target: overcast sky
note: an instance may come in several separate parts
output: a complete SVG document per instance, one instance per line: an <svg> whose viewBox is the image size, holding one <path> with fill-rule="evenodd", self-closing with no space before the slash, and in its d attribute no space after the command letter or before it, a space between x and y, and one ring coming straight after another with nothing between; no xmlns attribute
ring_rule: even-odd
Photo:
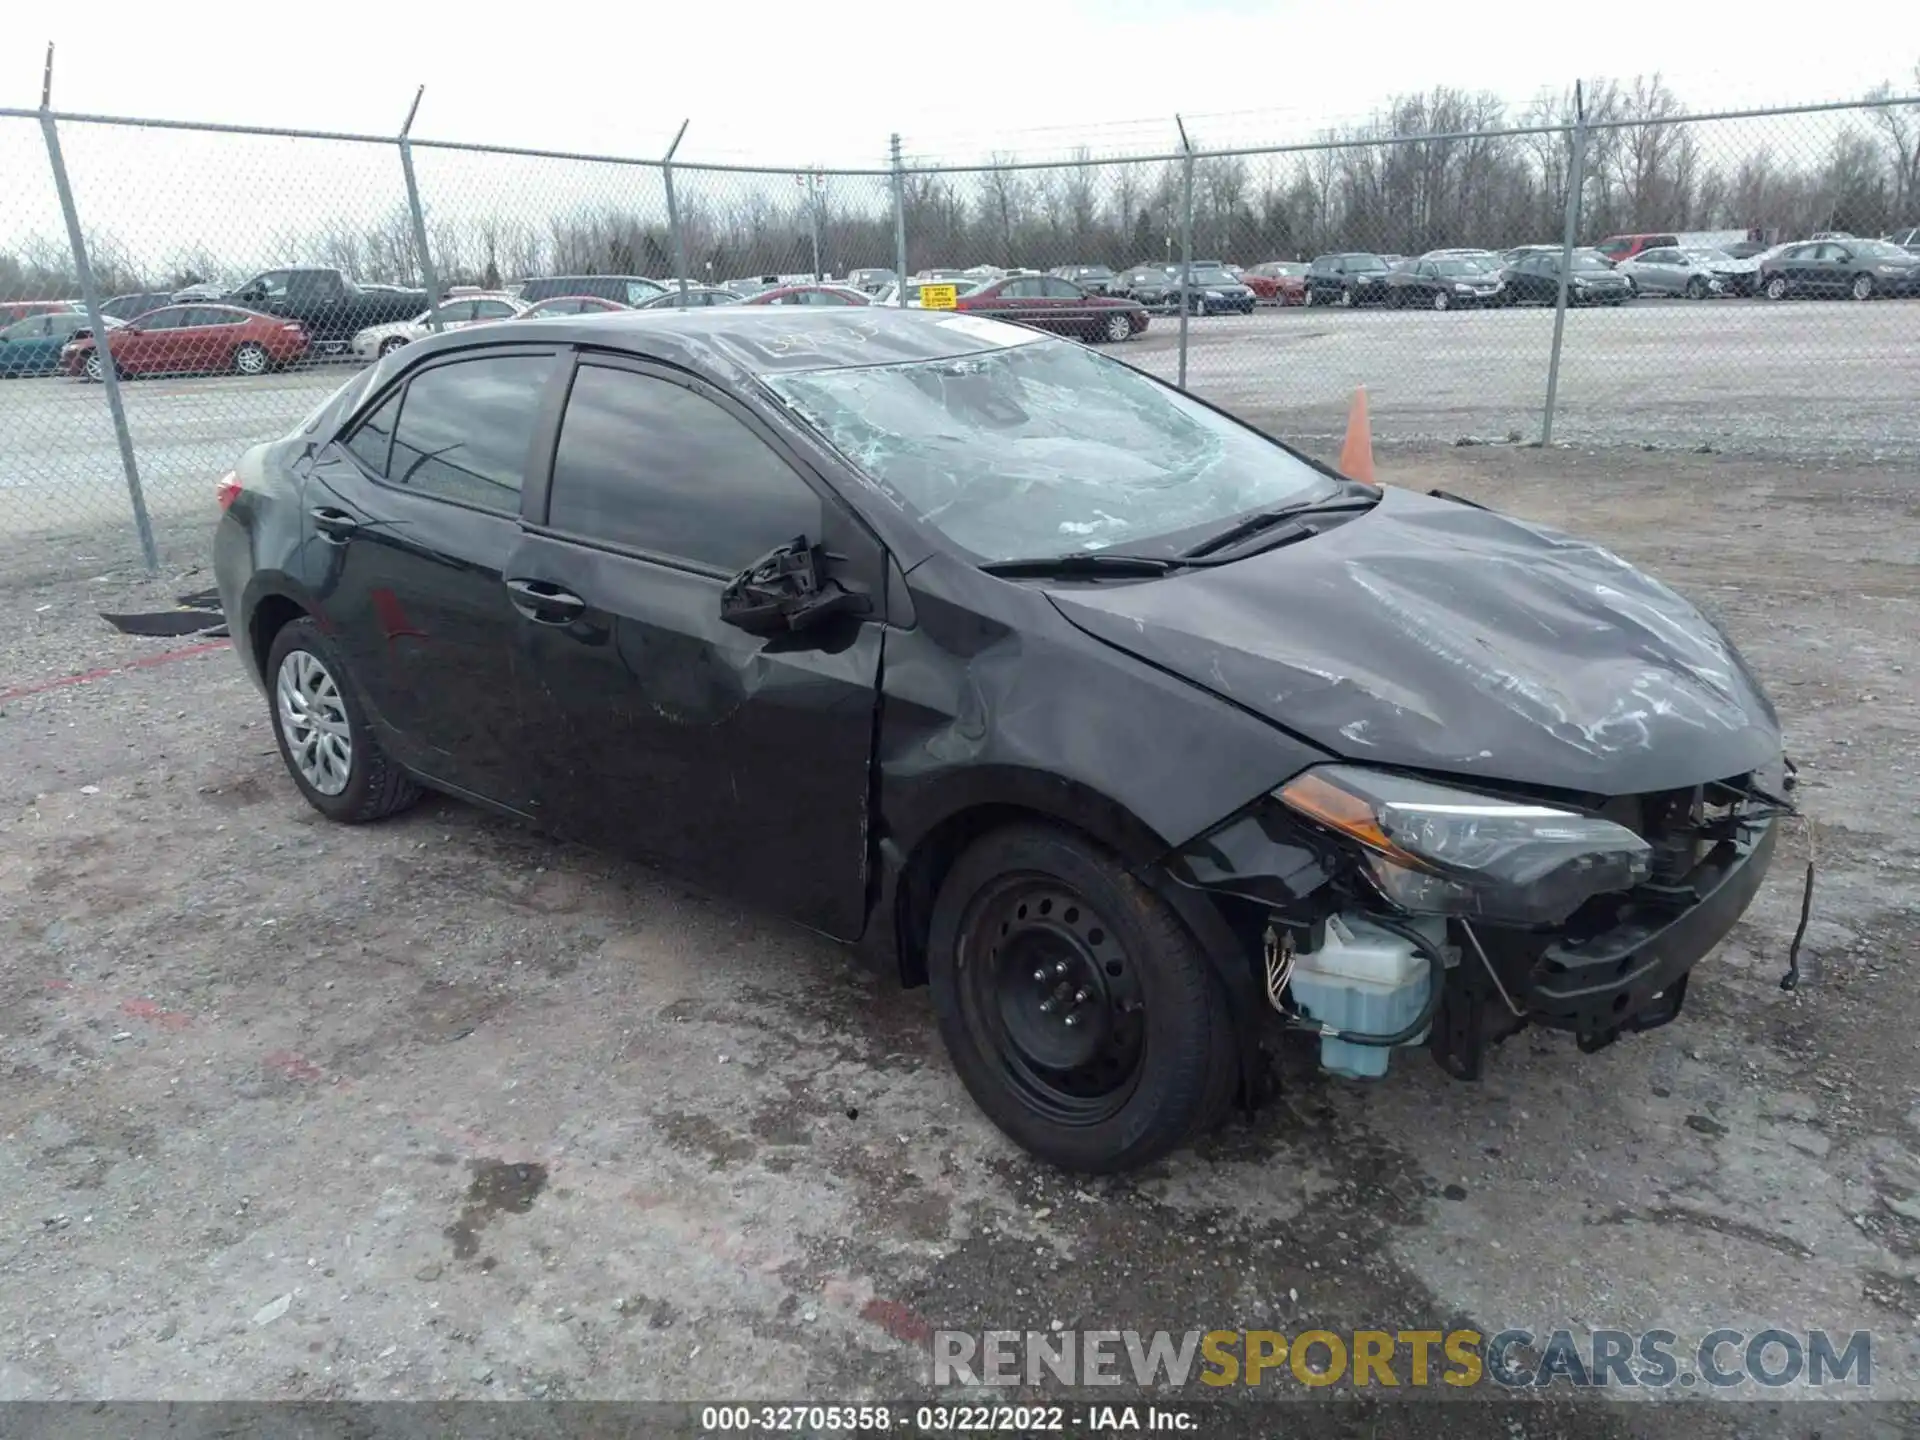
<svg viewBox="0 0 1920 1440"><path fill-rule="evenodd" d="M1241 0L978 0L935 6L868 0L537 6L348 0L280 7L198 0L91 0L58 6L18 6L0 46L0 105L37 105L44 41L58 43L54 104L64 110L362 131L397 129L416 85L428 85L416 133L443 138L632 154L658 154L683 117L692 121L680 158L861 165L883 163L888 132L899 129L913 154L970 161L994 149L1053 155L1084 142L1103 152L1169 147L1174 111L1185 112L1199 144L1293 141L1332 121L1362 117L1391 94L1446 84L1523 101L1586 74L1624 78L1655 71L1695 110L1851 98L1883 79L1912 79L1920 54L1920 7L1912 0L1850 0L1843 28L1818 41L1765 21L1766 7L1685 4L1642 26L1632 4L1502 7Z"/></svg>

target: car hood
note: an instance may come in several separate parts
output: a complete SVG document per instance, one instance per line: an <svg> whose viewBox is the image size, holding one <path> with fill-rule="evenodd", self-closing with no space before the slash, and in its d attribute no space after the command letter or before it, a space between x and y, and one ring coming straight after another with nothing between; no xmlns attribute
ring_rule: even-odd
<svg viewBox="0 0 1920 1440"><path fill-rule="evenodd" d="M1604 549L1494 512L1390 488L1372 511L1311 538L1230 563L1136 584L1057 587L1049 595L1064 617L1088 634L1219 695L1344 758L1610 796L1702 784L1777 763L1784 747L1774 710L1734 647L1687 600Z"/></svg>

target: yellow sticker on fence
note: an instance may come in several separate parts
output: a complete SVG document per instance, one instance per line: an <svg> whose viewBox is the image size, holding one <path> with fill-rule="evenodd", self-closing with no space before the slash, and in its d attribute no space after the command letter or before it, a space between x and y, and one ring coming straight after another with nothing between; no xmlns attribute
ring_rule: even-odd
<svg viewBox="0 0 1920 1440"><path fill-rule="evenodd" d="M957 308L958 288L956 284L931 284L922 286L919 291L922 308L950 310Z"/></svg>

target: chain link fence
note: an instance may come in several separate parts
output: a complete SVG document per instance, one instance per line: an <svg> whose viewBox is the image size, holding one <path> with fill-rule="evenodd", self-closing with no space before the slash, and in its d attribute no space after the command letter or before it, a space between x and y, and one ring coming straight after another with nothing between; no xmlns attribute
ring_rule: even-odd
<svg viewBox="0 0 1920 1440"><path fill-rule="evenodd" d="M607 305L740 303L773 287L834 285L787 299L842 304L845 293L917 304L920 280L954 285L959 306L1073 334L1325 455L1336 451L1354 392L1366 388L1377 441L1405 445L1543 442L1727 449L1760 455L1909 460L1920 452L1920 181L1920 99L1909 97L1714 116L1688 115L1658 86L1607 86L1534 107L1517 122L1444 92L1402 101L1376 120L1288 146L1211 151L1179 125L1164 153L944 166L901 157L866 170L773 169L506 149L400 136L316 134L0 110L0 385L0 570L91 563L131 549L156 566L203 558L214 483L244 447L286 432L359 366L434 329Z"/></svg>

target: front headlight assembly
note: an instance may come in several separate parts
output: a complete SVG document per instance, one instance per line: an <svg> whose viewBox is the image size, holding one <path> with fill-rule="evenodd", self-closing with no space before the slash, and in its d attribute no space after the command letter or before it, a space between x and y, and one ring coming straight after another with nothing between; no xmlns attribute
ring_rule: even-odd
<svg viewBox="0 0 1920 1440"><path fill-rule="evenodd" d="M1552 806L1504 799L1358 767L1331 764L1307 770L1273 793L1288 808L1357 844L1368 876L1387 899L1409 913L1451 915L1517 925L1559 924L1594 895L1626 890L1649 877L1651 849L1641 837L1611 821Z"/></svg>

